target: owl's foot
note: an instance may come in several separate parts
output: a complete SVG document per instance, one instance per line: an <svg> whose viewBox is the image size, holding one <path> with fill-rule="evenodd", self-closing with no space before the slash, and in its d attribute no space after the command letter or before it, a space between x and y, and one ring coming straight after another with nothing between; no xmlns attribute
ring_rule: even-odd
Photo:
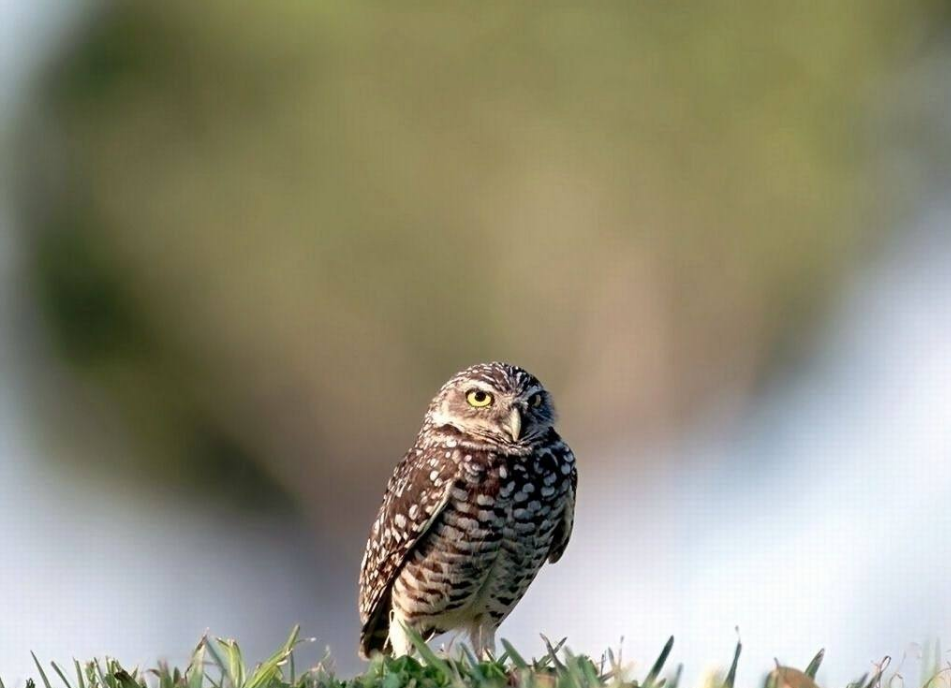
<svg viewBox="0 0 951 688"><path fill-rule="evenodd" d="M468 629L470 641L472 645L475 655L481 660L490 660L494 658L495 646L495 639L496 627L480 620L472 623Z"/></svg>

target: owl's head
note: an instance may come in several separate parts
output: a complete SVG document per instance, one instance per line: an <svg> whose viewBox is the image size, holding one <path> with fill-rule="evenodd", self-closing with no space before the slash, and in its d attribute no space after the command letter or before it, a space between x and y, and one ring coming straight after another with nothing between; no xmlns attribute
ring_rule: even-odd
<svg viewBox="0 0 951 688"><path fill-rule="evenodd" d="M520 367L504 363L494 362L472 366L454 376L442 388L433 401L429 411L429 419L435 427L451 427L470 437L504 445L525 445L546 435L555 422L555 412L550 395L535 377Z"/></svg>

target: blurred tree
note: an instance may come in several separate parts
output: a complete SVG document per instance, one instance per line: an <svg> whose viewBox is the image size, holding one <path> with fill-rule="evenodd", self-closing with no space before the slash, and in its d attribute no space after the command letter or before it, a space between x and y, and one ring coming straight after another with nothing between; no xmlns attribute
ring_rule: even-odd
<svg viewBox="0 0 951 688"><path fill-rule="evenodd" d="M535 371L557 394L567 435L593 471L599 448L656 437L711 402L745 398L760 377L800 343L838 281L895 206L882 177L881 109L888 81L948 15L939 2L854 1L831 3L617 3L540 7L528 4L355 5L346 3L119 3L106 5L51 69L21 161L34 172L24 195L37 291L56 341L82 390L99 389L141 443L142 452L101 461L158 463L163 478L180 484L228 474L254 489L270 480L307 499L323 524L348 506L369 518L386 474L410 441L422 408L446 375L478 359L511 359Z"/></svg>

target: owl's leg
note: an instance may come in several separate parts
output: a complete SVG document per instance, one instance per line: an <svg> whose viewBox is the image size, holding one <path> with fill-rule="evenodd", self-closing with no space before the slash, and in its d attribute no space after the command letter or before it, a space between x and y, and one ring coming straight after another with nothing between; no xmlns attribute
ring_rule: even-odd
<svg viewBox="0 0 951 688"><path fill-rule="evenodd" d="M406 629L411 628L409 620L402 615L399 610L395 609L391 613L389 627L388 643L394 657L413 654L414 646Z"/></svg>
<svg viewBox="0 0 951 688"><path fill-rule="evenodd" d="M480 659L488 659L494 655L495 647L495 636L496 628L490 618L478 618L469 625L468 631L473 650L476 656Z"/></svg>
<svg viewBox="0 0 951 688"><path fill-rule="evenodd" d="M483 625L482 630L482 643L483 645L481 654L482 658L489 659L493 659L495 656L496 640L496 627L490 622Z"/></svg>

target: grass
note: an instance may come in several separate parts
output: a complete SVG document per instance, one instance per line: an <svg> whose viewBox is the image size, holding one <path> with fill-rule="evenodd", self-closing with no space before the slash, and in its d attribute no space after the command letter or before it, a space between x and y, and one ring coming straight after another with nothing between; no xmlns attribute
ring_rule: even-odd
<svg viewBox="0 0 951 688"><path fill-rule="evenodd" d="M198 643L185 670L162 663L149 670L126 669L115 659L93 660L82 664L75 660L70 668L51 661L47 670L34 654L40 685L28 678L25 688L679 688L682 665L663 673L675 639L671 637L644 678L634 677L612 650L597 660L570 652L564 640L554 645L545 637L547 652L540 658L527 660L506 640L501 641L505 652L495 659L480 661L463 645L454 658L434 652L417 636L414 640L420 659L408 656L397 658L375 655L363 674L349 679L337 678L324 662L298 673L294 664L294 650L304 641L296 627L281 647L265 661L248 668L238 644L234 640L205 637ZM766 676L762 688L816 688L815 679L825 654L822 649L803 671L778 665ZM898 670L886 677L887 657L875 671L852 682L845 688L907 688ZM925 661L927 679L920 688L950 687L951 665L942 665L937 647ZM733 688L742 647L738 642L728 673L708 676L700 688Z"/></svg>

